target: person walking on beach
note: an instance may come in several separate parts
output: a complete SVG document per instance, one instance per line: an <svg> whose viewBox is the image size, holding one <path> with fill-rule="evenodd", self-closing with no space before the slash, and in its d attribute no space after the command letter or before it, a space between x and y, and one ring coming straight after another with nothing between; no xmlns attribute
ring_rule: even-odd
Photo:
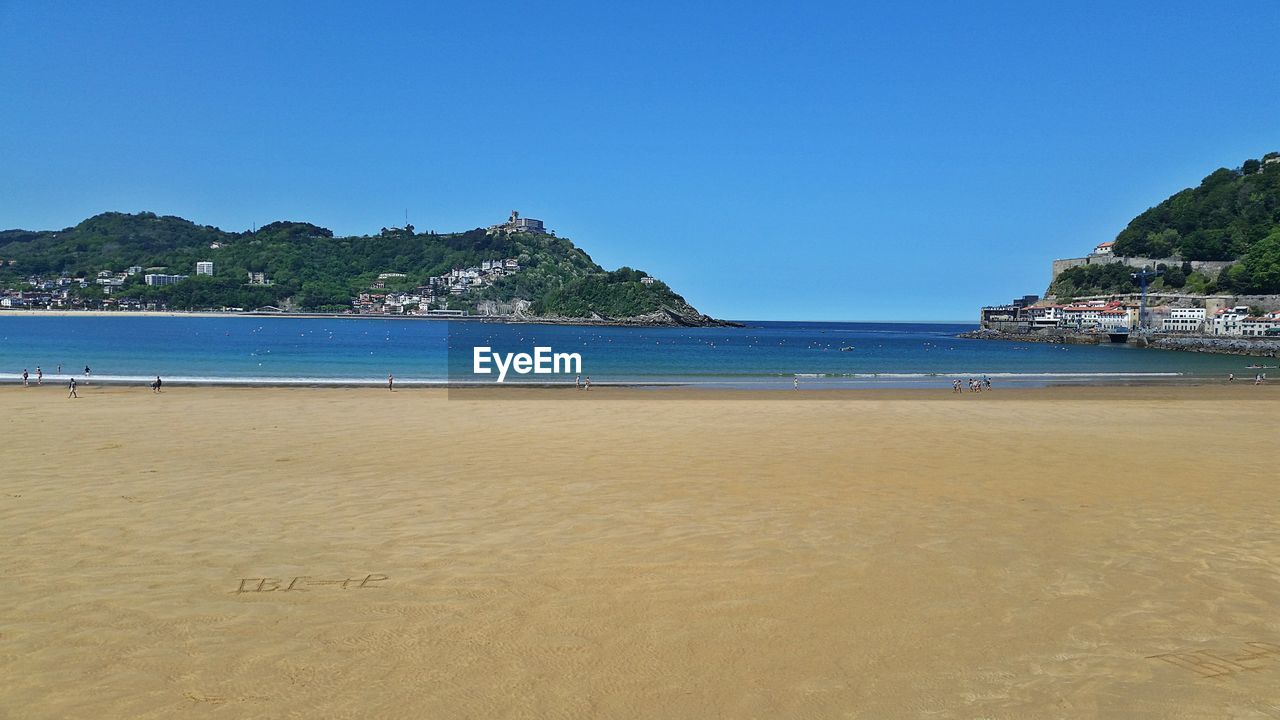
<svg viewBox="0 0 1280 720"><path fill-rule="evenodd" d="M154 393L161 393L162 379L157 375L155 381L151 385Z"/></svg>
<svg viewBox="0 0 1280 720"><path fill-rule="evenodd" d="M582 378L580 374L575 377L575 385L578 390L581 390L583 386L582 383Z"/></svg>
<svg viewBox="0 0 1280 720"><path fill-rule="evenodd" d="M794 376L796 377L793 377L793 390L794 390L798 391L799 387L798 386L798 376Z"/></svg>
<svg viewBox="0 0 1280 720"><path fill-rule="evenodd" d="M1261 373L1256 374L1255 379L1254 386L1261 385L1263 381L1263 375ZM25 376L25 371L24 374Z"/></svg>
<svg viewBox="0 0 1280 720"><path fill-rule="evenodd" d="M389 373L387 379L388 391L394 391L393 387L394 383L394 375Z"/></svg>
<svg viewBox="0 0 1280 720"><path fill-rule="evenodd" d="M591 380L589 376L585 377L585 382L584 389L589 391L591 388Z"/></svg>
<svg viewBox="0 0 1280 720"><path fill-rule="evenodd" d="M77 385L75 377L71 377L69 381L69 393L68 398L78 398L77 389Z"/></svg>
<svg viewBox="0 0 1280 720"><path fill-rule="evenodd" d="M42 385L42 379L43 375L41 367L38 365L36 370L37 384L38 386Z"/></svg>
<svg viewBox="0 0 1280 720"><path fill-rule="evenodd" d="M1234 373L1229 373L1228 380L1229 383L1234 381L1235 380Z"/></svg>
<svg viewBox="0 0 1280 720"><path fill-rule="evenodd" d="M24 387L29 387L29 382L28 380L29 376L28 371L25 367L22 373L22 379Z"/></svg>

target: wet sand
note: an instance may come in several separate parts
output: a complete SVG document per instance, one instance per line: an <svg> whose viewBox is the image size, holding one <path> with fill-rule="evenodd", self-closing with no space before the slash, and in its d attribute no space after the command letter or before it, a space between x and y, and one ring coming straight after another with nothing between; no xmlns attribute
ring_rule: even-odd
<svg viewBox="0 0 1280 720"><path fill-rule="evenodd" d="M890 718L1127 718L1280 717L1280 387L1213 386L1018 389L954 396L946 390L767 393L617 389L542 391L208 388L82 387L80 400L66 400L63 388L1 388L0 495L0 718L322 717L327 718Z"/></svg>

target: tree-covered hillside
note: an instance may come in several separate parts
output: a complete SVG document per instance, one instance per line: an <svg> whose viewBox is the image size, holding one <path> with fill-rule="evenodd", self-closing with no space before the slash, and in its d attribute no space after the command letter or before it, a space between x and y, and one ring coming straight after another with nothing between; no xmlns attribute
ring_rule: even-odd
<svg viewBox="0 0 1280 720"><path fill-rule="evenodd" d="M1137 216L1116 237L1114 252L1126 256L1167 257L1176 255L1186 260L1228 260L1242 257L1256 244L1280 226L1280 162L1272 160L1280 157L1280 153L1270 153L1261 160L1247 160L1236 170L1221 168L1206 177L1198 187L1183 190Z"/></svg>
<svg viewBox="0 0 1280 720"><path fill-rule="evenodd" d="M1280 153L1272 152L1260 159L1246 160L1238 169L1220 169L1207 176L1198 187L1185 189L1137 216L1116 236L1113 252L1119 256L1238 261L1213 278L1191 271L1190 266L1171 262L1156 288L1182 289L1188 292L1252 294L1280 293ZM1061 297L1132 291L1133 285L1126 269L1084 265L1064 272L1056 278L1049 291Z"/></svg>
<svg viewBox="0 0 1280 720"><path fill-rule="evenodd" d="M628 317L665 309L696 316L697 312L662 282L640 283L645 274L627 269L609 274L569 240L548 234L513 233L480 229L448 234L414 233L412 227L391 229L372 236L337 237L328 229L301 222L274 222L253 232L227 232L180 218L147 214L104 213L61 231L1 231L0 241L0 288L21 289L30 277L69 277L94 279L100 271L119 273L138 265L147 272L192 275L189 279L169 286L146 286L141 273L131 277L112 296L161 303L175 309L287 305L304 310L344 310L360 292L406 290L428 284L432 277L492 260L517 259L520 270L463 297L449 298L451 307L472 306L480 300L528 300L535 312L573 317L603 316ZM215 276L194 276L197 261L214 261ZM250 285L249 272L263 272L273 285ZM383 273L403 273L406 277L378 280ZM92 286L78 292L90 296L103 292Z"/></svg>

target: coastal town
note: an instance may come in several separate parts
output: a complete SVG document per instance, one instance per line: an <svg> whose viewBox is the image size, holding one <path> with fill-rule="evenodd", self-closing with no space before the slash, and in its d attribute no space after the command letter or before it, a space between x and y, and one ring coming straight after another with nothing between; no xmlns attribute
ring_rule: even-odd
<svg viewBox="0 0 1280 720"><path fill-rule="evenodd" d="M358 293L351 299L348 314L365 315L411 315L453 317L473 314L486 315L522 315L532 304L521 299L506 303L478 300L474 297L501 280L520 272L522 268L518 258L509 257L481 261L476 265L453 268L414 287L406 289L388 289L404 285L410 279L407 273L392 269L379 273L366 290ZM143 300L129 293L137 288L176 285L195 277L215 277L215 260L203 260L195 263L188 274L174 273L167 267L144 267L135 265L119 271L106 269L90 274L31 275L25 278L24 287L0 289L0 309L162 311L169 309L165 303ZM555 236L540 220L520 216L519 211L512 211L506 222L489 226L486 233L533 233ZM246 287L268 287L274 284L264 271L248 271L241 282ZM283 308L266 306L259 308L222 307L217 309L231 312L249 310L277 312ZM381 234L412 232L412 225L403 228L384 228ZM655 282L651 276L640 280L646 286ZM220 250L219 243L209 245L210 252ZM0 259L0 264L14 265L17 261ZM81 292L92 288L99 292L92 294Z"/></svg>
<svg viewBox="0 0 1280 720"><path fill-rule="evenodd" d="M172 285L188 279L190 275L167 273L168 268L143 268L135 266L121 272L101 271L95 277L60 275L56 277L32 276L26 279L27 288L0 291L0 309L165 311L165 303L148 302L121 294L127 286L153 286ZM429 278L426 283L406 291L385 290L388 283L406 279L406 273L391 271L380 273L367 292L361 292L351 302L350 314L405 314L459 316L467 314L467 310L449 309L449 298L476 294L503 278L519 272L521 267L516 258L483 261L477 266L453 268L449 272ZM271 281L262 272L248 272L244 285L270 285ZM216 268L211 260L196 263L193 274L213 276ZM83 297L75 291L94 287L101 288L102 299ZM517 313L529 305L516 300L511 309ZM245 308L221 308L227 311L237 311ZM261 310L280 310L273 306Z"/></svg>
<svg viewBox="0 0 1280 720"><path fill-rule="evenodd" d="M1262 312L1245 305L1212 307L1220 302L1219 298L1204 299L1205 307L1186 307L1163 304L1146 308L1145 320L1141 304L1128 299L1088 299L1065 304L1053 303L1040 304L1038 296L1027 296L1037 299L1028 305L1026 297L1004 305L982 307L981 328L1014 333L1032 333L1051 329L1093 333L1124 334L1141 330L1156 333L1178 333L1195 335L1280 338L1280 311Z"/></svg>
<svg viewBox="0 0 1280 720"><path fill-rule="evenodd" d="M1232 263L1219 261L1185 262L1176 257L1159 259L1120 257L1114 253L1112 241L1098 244L1086 257L1054 260L1052 270L1054 279L1069 269L1080 266L1123 264L1142 287L1139 292L1065 298L1056 298L1050 290L1045 296L1027 295L1003 304L981 307L979 320L981 330L976 336L1006 339L1067 338L1082 340L1107 338L1114 342L1165 336L1280 340L1280 296L1250 296L1180 292L1163 288L1147 292L1147 283L1171 267L1185 267L1193 272L1220 272Z"/></svg>

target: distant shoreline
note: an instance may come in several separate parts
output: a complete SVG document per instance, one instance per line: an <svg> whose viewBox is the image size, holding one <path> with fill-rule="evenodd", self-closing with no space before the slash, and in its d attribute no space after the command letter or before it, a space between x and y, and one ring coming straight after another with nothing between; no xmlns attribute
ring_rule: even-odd
<svg viewBox="0 0 1280 720"><path fill-rule="evenodd" d="M481 316L477 315L459 316L389 315L330 313L281 313L250 311L182 311L54 310L11 308L0 308L0 317L21 315L58 317L91 316L114 317L218 317L364 319L384 320L395 319L495 322L514 324L539 324L626 327L641 327L634 322L544 317ZM920 325L978 325L972 320L814 320L792 319L722 321L725 327L738 327L748 322L835 324L897 324ZM652 325L643 327L680 327L679 325Z"/></svg>
<svg viewBox="0 0 1280 720"><path fill-rule="evenodd" d="M454 316L402 314L388 315L306 312L293 313L246 311L153 311L63 310L0 308L0 316L65 317L191 317L225 318L232 317L255 318L314 319L407 320L501 323L510 324L536 324L578 326L632 327L743 327L740 323L732 321L717 321L713 324L699 325L684 325L677 323L663 323L630 319L613 320L580 318L491 316L473 315Z"/></svg>
<svg viewBox="0 0 1280 720"><path fill-rule="evenodd" d="M16 309L5 308L0 310L0 317L7 315L22 315L52 317L212 317L288 318L364 319L403 319L449 321L458 320L492 322L510 320L504 316L450 316L367 314L304 312L214 311L210 310L200 311L150 311L74 310Z"/></svg>

